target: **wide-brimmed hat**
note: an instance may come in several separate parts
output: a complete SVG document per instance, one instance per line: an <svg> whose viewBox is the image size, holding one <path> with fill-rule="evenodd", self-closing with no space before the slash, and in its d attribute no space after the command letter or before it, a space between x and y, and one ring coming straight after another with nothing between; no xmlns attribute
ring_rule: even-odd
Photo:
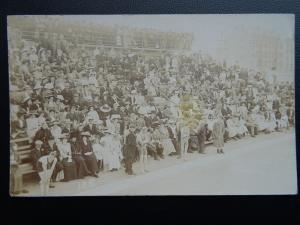
<svg viewBox="0 0 300 225"><path fill-rule="evenodd" d="M70 134L70 139L75 138L73 137L78 138L80 133L77 131L72 131Z"/></svg>
<svg viewBox="0 0 300 225"><path fill-rule="evenodd" d="M83 133L82 131L81 136L85 136L90 137L91 136L89 132L87 131L84 132Z"/></svg>
<svg viewBox="0 0 300 225"><path fill-rule="evenodd" d="M100 107L100 111L105 112L110 112L111 111L111 107L108 105L106 104Z"/></svg>

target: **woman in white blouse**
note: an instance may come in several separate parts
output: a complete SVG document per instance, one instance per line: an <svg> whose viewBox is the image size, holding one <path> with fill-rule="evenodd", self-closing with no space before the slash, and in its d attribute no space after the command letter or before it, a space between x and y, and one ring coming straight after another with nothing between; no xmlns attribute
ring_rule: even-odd
<svg viewBox="0 0 300 225"><path fill-rule="evenodd" d="M71 146L69 142L68 141L67 136L61 134L60 139L62 139L62 142L58 144L58 149L60 153L60 160L62 160L64 173L64 181L68 181L72 180L77 179L77 175L76 164L74 160L72 158Z"/></svg>

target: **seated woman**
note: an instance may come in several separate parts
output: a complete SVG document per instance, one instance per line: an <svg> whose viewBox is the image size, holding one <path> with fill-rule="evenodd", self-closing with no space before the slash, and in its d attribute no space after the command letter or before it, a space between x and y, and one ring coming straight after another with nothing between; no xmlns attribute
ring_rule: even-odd
<svg viewBox="0 0 300 225"><path fill-rule="evenodd" d="M97 173L98 169L97 160L95 155L93 151L91 143L89 139L90 135L89 132L82 132L81 135L82 137L79 143L80 143L81 150L86 163L89 170L94 177L98 177Z"/></svg>
<svg viewBox="0 0 300 225"><path fill-rule="evenodd" d="M75 161L77 170L77 177L80 179L87 175L90 175L91 173L88 169L82 153L82 149L78 141L78 133L76 132L72 132L70 136L71 140L70 144L71 146L72 158Z"/></svg>
<svg viewBox="0 0 300 225"><path fill-rule="evenodd" d="M168 129L166 127L163 123L163 121L161 121L161 123L159 127L160 135L160 142L162 145L164 150L163 151L164 156L165 156L176 153L175 147L172 142L172 141L169 137Z"/></svg>
<svg viewBox="0 0 300 225"><path fill-rule="evenodd" d="M253 137L258 134L258 126L255 120L254 119L254 114L250 111L249 111L247 116L246 123L247 128L252 137Z"/></svg>
<svg viewBox="0 0 300 225"><path fill-rule="evenodd" d="M276 120L275 115L273 111L271 111L270 110L269 115L266 121L267 125L267 131L268 133L273 132L275 131L276 127Z"/></svg>
<svg viewBox="0 0 300 225"><path fill-rule="evenodd" d="M69 142L68 144L68 140L66 135L59 136L61 140L62 138L62 142L57 145L59 146L57 146L60 153L60 158L62 161L64 173L64 181L68 181L72 180L77 179L77 173L76 164L74 160L73 158L72 160L72 155L71 146Z"/></svg>
<svg viewBox="0 0 300 225"><path fill-rule="evenodd" d="M120 169L121 167L121 161L123 158L122 150L121 137L119 134L113 133L112 134L111 152L112 159L111 164L111 170L116 171Z"/></svg>
<svg viewBox="0 0 300 225"><path fill-rule="evenodd" d="M258 126L258 131L266 131L267 127L268 129L268 124L266 120L264 115L260 112L259 112L254 115L255 121Z"/></svg>

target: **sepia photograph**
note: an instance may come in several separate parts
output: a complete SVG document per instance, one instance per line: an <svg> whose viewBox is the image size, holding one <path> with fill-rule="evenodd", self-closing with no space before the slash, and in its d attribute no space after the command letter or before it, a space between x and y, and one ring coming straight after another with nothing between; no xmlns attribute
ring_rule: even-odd
<svg viewBox="0 0 300 225"><path fill-rule="evenodd" d="M136 15L7 15L7 24L10 118L10 162L10 195L14 197L90 196L251 195L294 195L298 193L297 180L295 120L295 16L291 14L200 14Z"/></svg>

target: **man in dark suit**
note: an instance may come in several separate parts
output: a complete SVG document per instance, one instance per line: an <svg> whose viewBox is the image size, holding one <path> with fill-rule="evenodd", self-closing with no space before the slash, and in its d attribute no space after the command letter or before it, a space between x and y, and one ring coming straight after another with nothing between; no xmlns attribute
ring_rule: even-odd
<svg viewBox="0 0 300 225"><path fill-rule="evenodd" d="M129 128L129 133L126 137L125 141L124 150L123 154L125 159L125 172L129 175L134 175L132 168L132 164L136 154L137 148L136 136L134 132L135 131L135 127L132 125L130 125Z"/></svg>
<svg viewBox="0 0 300 225"><path fill-rule="evenodd" d="M34 138L34 142L36 140L40 140L44 143L48 141L52 136L51 131L50 131L46 122L44 122L42 126L37 132Z"/></svg>

